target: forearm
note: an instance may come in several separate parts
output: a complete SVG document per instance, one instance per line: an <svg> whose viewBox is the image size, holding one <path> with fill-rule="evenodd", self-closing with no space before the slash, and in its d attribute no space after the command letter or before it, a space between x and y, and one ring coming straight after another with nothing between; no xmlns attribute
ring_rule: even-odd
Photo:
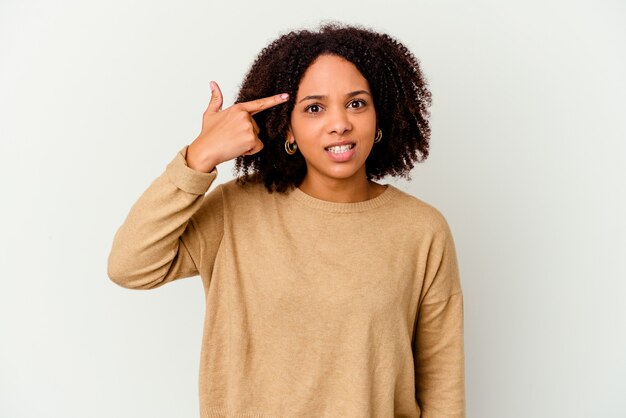
<svg viewBox="0 0 626 418"><path fill-rule="evenodd" d="M204 194L217 175L215 170L210 173L201 173L193 170L184 164L184 152L182 149L161 175L157 177L132 207L125 220L114 236L112 248L108 260L108 274L111 280L123 287L142 289L153 288L180 277L186 277L197 274L197 269L190 253L181 240L183 233L191 227L189 220L202 204Z"/></svg>

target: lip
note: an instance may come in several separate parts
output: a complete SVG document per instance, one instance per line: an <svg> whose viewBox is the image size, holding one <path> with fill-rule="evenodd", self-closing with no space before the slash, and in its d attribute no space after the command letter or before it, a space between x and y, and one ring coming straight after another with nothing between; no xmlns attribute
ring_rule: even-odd
<svg viewBox="0 0 626 418"><path fill-rule="evenodd" d="M355 147L356 145L356 143L352 141L347 140L343 140L341 141L335 142L327 145L323 148L326 150L326 149L334 146L338 146L350 144L354 144Z"/></svg>
<svg viewBox="0 0 626 418"><path fill-rule="evenodd" d="M355 154L357 145L354 143L347 141L343 141L343 142L330 145L328 146L331 147L337 145L355 144L352 148L347 151L340 153L334 153L330 151L325 149L325 152L330 159L336 162L344 162L349 160L353 158Z"/></svg>

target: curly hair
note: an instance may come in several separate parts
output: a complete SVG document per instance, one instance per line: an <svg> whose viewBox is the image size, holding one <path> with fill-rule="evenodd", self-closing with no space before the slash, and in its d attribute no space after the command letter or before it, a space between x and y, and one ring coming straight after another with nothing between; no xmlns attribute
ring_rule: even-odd
<svg viewBox="0 0 626 418"><path fill-rule="evenodd" d="M234 171L241 175L236 180L241 183L262 181L269 192L275 191L284 193L300 184L307 173L306 161L300 152L289 156L285 151L284 146L300 80L307 69L319 55L334 55L342 57L354 64L368 82L372 93L378 126L383 131L385 139L374 146L366 161L367 180L378 179L388 175L410 179L409 173L416 162L421 162L428 157L430 132L428 108L431 104L431 95L417 59L410 50L391 36L359 26L350 26L337 23L325 23L318 31L302 30L289 32L274 40L259 53L242 83L236 103L244 102L284 92L291 94L289 100L280 106L270 108L253 116L260 129L258 136L264 146L257 154L240 156L236 159Z"/></svg>

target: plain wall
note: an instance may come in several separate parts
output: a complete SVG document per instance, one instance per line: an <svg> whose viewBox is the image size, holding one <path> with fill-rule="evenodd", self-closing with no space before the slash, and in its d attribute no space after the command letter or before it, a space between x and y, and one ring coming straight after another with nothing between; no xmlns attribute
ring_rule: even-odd
<svg viewBox="0 0 626 418"><path fill-rule="evenodd" d="M357 23L391 34L407 45L419 59L433 92L431 157L412 171L413 182L385 180L436 206L446 217L455 236L465 299L467 417L485 418L626 417L626 195L626 105L626 4L622 1L349 1L281 2L70 1L0 0L0 184L2 189L0 259L0 417L198 417L198 369L204 310L203 288L199 277L181 280L152 291L132 291L115 286L106 275L106 262L114 234L136 199L182 147L196 138L210 94L209 80L219 81L228 107L257 52L281 33L329 20ZM217 184L232 179L232 163L220 165Z"/></svg>

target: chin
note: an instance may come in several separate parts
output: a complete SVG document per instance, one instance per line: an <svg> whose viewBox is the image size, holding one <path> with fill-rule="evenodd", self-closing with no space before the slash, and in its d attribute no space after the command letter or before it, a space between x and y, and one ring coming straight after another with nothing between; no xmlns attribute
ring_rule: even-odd
<svg viewBox="0 0 626 418"><path fill-rule="evenodd" d="M360 171L362 170L351 170L340 169L336 170L332 170L325 174L329 177L331 177L339 180L352 179L356 177L360 176ZM363 171L363 177L365 177L365 171Z"/></svg>

